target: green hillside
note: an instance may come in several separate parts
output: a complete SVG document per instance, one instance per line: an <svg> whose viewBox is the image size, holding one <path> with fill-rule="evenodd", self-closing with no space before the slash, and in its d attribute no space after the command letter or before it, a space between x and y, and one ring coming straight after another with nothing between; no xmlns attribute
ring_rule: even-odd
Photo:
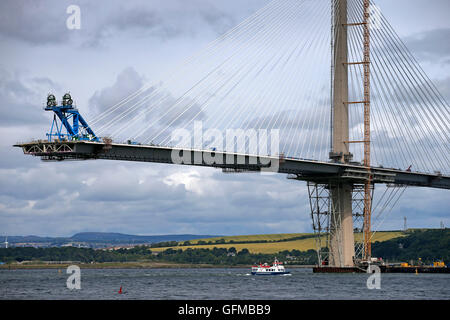
<svg viewBox="0 0 450 320"><path fill-rule="evenodd" d="M407 232L405 237L399 238L394 238L387 241L372 243L372 256L382 257L386 260L393 261L419 261L419 259L426 264L431 264L432 262L437 260L449 262L450 260L450 229L446 228L447 229L418 229Z"/></svg>

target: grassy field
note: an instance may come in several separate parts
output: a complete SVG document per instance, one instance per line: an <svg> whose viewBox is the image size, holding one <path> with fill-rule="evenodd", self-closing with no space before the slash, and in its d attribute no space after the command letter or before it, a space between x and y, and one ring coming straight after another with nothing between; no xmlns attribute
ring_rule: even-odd
<svg viewBox="0 0 450 320"><path fill-rule="evenodd" d="M211 249L215 247L220 248L226 248L235 247L237 251L247 248L252 253L258 253L271 254L286 250L295 250L306 251L310 249L316 249L315 239L312 234L302 233L304 234L297 233L293 234L279 234L257 235L233 236L222 237L194 240L190 242L194 245L171 247L174 249L179 249L186 250L187 248L198 249L200 248ZM384 241L399 237L405 236L404 232L398 231L378 232L373 235L373 242L380 241ZM243 241L256 241L261 240L274 241L310 235L310 238L297 240L277 242L257 243L230 243L231 239L236 242ZM226 243L222 244L195 245L201 240L208 242L209 241L213 241L224 239ZM150 250L157 252L166 250L169 247L163 247L159 248L153 248ZM362 235L360 234L355 234L356 240L361 239Z"/></svg>

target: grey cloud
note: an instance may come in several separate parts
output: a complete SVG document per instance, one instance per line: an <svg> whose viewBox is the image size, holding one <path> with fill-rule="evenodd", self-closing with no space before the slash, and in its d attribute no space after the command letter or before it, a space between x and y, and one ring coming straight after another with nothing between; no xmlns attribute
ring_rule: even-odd
<svg viewBox="0 0 450 320"><path fill-rule="evenodd" d="M298 128L306 125L309 129L315 129L323 127L323 118L325 113L326 118L329 118L330 109L329 105L330 103L329 99L322 99L318 102L310 101L310 105L303 107L298 107L294 109L279 111L270 115L255 117L247 121L242 126L257 129L278 128Z"/></svg>
<svg viewBox="0 0 450 320"><path fill-rule="evenodd" d="M138 74L132 67L128 67L121 72L117 77L115 82L110 86L97 91L94 94L89 100L89 103L92 108L91 112L97 116L101 116L104 111L107 115L98 124L94 125L94 132L96 127L101 127L101 131L96 133L103 135L113 135L113 139L120 139L139 134L141 139L161 133L161 137L168 137L174 128L181 127L195 117L198 120L203 119L205 115L201 106L196 101L186 97L177 98L164 88L161 82L158 87L150 87L145 84L145 78ZM115 108L114 106L129 96L132 96L119 108ZM135 96L133 94L139 91Z"/></svg>
<svg viewBox="0 0 450 320"><path fill-rule="evenodd" d="M46 94L55 88L60 87L47 78L39 78L27 79L17 73L11 73L0 67L0 125L3 126L37 125L48 124L48 121L44 114L42 107L46 98Z"/></svg>
<svg viewBox="0 0 450 320"><path fill-rule="evenodd" d="M450 53L450 28L443 28L423 32L409 37L405 39L406 44L411 50L414 54L418 55L418 57L428 61L432 61L436 59L442 60L444 62L448 62Z"/></svg>
<svg viewBox="0 0 450 320"><path fill-rule="evenodd" d="M165 203L173 205L177 202L181 202L186 200L186 189L182 186L170 187L162 182L161 177L156 177L149 182L147 177L145 182L139 180L139 173L132 172L127 165L134 166L130 163L124 163L116 166L104 169L95 175L96 180L89 185L79 188L80 196L80 200L95 202L121 202L119 203L138 201L146 201L149 197L153 198L155 204L162 205Z"/></svg>
<svg viewBox="0 0 450 320"><path fill-rule="evenodd" d="M434 81L434 83L436 86L439 92L443 97L447 103L448 106L450 102L450 77L448 77L443 79ZM450 63L450 59L449 57L449 61Z"/></svg>
<svg viewBox="0 0 450 320"><path fill-rule="evenodd" d="M133 67L128 67L121 72L117 77L113 85L102 89L95 92L89 100L89 104L94 110L95 114L100 114L127 97L142 88L145 80L143 76L139 75Z"/></svg>
<svg viewBox="0 0 450 320"><path fill-rule="evenodd" d="M22 150L13 146L13 144L17 143L22 141L17 141L18 139L13 135L14 138L8 140L8 142L4 145L0 145L0 155L1 153L0 162L0 168L2 169L21 170L27 168L27 169L36 167L40 162L38 159L24 156ZM2 184L0 181L0 187Z"/></svg>
<svg viewBox="0 0 450 320"><path fill-rule="evenodd" d="M156 37L164 40L176 37L182 35L194 35L199 32L203 32L205 28L210 28L214 31L219 34L224 32L233 26L235 22L231 14L226 13L207 1L193 1L188 3L185 1L175 0L170 2L164 1L155 1L150 5L145 1L134 2L132 6L128 4L124 6L122 1L120 7L121 10L111 13L100 23L93 35L94 39L93 44L97 44L107 37L119 33L131 31L138 37Z"/></svg>
<svg viewBox="0 0 450 320"><path fill-rule="evenodd" d="M192 35L203 32L205 28L210 29L217 33L221 33L227 30L235 24L232 14L219 9L211 3L203 1L184 2L180 0L168 1L135 1L131 2L115 1L100 1L94 2L77 0L73 1L65 0L61 1L41 0L32 1L22 0L6 0L0 2L0 35L6 38L19 40L34 45L58 44L70 42L79 38L84 47L97 47L110 38L119 35L132 33L132 37L156 37L160 39L169 39L183 34ZM66 20L69 16L66 12L67 7L73 4L79 5L81 12L81 29L74 32L66 28Z"/></svg>
<svg viewBox="0 0 450 320"><path fill-rule="evenodd" d="M200 12L200 14L204 19L213 29L217 34L222 34L233 27L237 22L232 16L220 11L215 7L211 10L207 9Z"/></svg>
<svg viewBox="0 0 450 320"><path fill-rule="evenodd" d="M20 0L5 0L0 2L0 34L4 37L21 40L35 45L38 44L57 43L66 41L69 36L68 30L66 27L66 20L68 16L65 11L70 2L68 1L48 1L38 0L34 1Z"/></svg>
<svg viewBox="0 0 450 320"><path fill-rule="evenodd" d="M299 111L294 109L279 111L271 115L254 117L243 124L242 127L246 128L270 130L273 129L279 129L280 148L279 152L283 153L287 156L301 157L304 158L324 160L323 156L328 154L329 144L329 127L330 109L328 99L321 99L317 102L310 99L310 106L302 107L298 107Z"/></svg>
<svg viewBox="0 0 450 320"><path fill-rule="evenodd" d="M208 169L196 168L197 183L208 185L217 185L217 188L204 188L204 193L193 192L193 186L188 186L189 180L180 180L178 185L169 185L163 181L165 177L193 172L192 168L153 164L118 162L85 161L66 163L42 163L39 169L26 170L13 181L16 172L1 173L4 181L0 186L2 210L0 214L2 221L2 233L6 227L9 233L33 233L48 234L76 232L87 230L114 231L118 228L144 234L177 233L183 230L203 231L207 229L211 232L223 234L223 223L232 231L245 225L247 232L272 231L268 225L275 219L271 212L271 204L279 211L275 221L289 225L297 225L299 219L298 214L304 211L302 205L297 200L303 188L299 188L282 177L271 177L239 175L229 176L219 184L217 178L222 177L221 173L208 174ZM290 195L285 198L291 199L289 207L278 206L275 199L267 199L267 190L282 189ZM20 219L27 219L26 225L16 225ZM300 214L300 220L308 220L310 216ZM42 225L42 220L51 217L51 222ZM12 191L21 188L21 195ZM231 200L222 194L234 195ZM80 172L75 178L70 172ZM46 176L47 180L42 180L41 174ZM249 184L253 191L248 193ZM53 227L59 223L58 229Z"/></svg>
<svg viewBox="0 0 450 320"><path fill-rule="evenodd" d="M164 25L160 17L151 8L139 6L140 7L128 7L121 10L111 12L106 16L104 15L99 18L95 16L90 11L88 14L91 21L88 27L88 35L83 43L83 47L96 47L104 45L104 42L116 36L132 33L132 37L141 38L145 36L151 36L158 35L163 38L167 37L171 37L179 33L178 27L170 25ZM99 10L96 7L95 11Z"/></svg>
<svg viewBox="0 0 450 320"><path fill-rule="evenodd" d="M0 182L0 194L18 199L27 200L42 200L47 201L48 198L54 196L60 191L69 190L73 187L65 173L54 170L49 165L45 166L41 165L42 166L34 168L21 170L2 170L1 174L2 178ZM21 157L25 155L17 155ZM16 191L20 189L20 193Z"/></svg>
<svg viewBox="0 0 450 320"><path fill-rule="evenodd" d="M148 114L147 119L151 122L150 117L157 120L157 126L144 133L142 137L149 136L153 136L158 133L161 139L171 136L172 131L177 128L185 128L188 130L193 130L193 120L199 121L205 118L205 113L203 110L201 105L191 98L186 97L177 99L169 94L167 99L156 105L152 113Z"/></svg>
<svg viewBox="0 0 450 320"><path fill-rule="evenodd" d="M8 183L6 193L21 190L22 184L17 184L20 178L22 170L36 168L40 162L38 158L24 156L21 149L13 147L13 144L27 141L38 138L41 139L45 137L45 132L48 132L51 124L52 114L43 110L47 93L57 91L61 92L60 86L48 78L44 77L35 77L27 78L22 73L16 72L9 72L0 67L0 154L2 155L0 159L0 169L7 169L12 171L5 171L0 174L2 177L0 185L5 183L6 178L11 179L11 184ZM24 185L29 182L23 182ZM35 190L39 190L38 186Z"/></svg>

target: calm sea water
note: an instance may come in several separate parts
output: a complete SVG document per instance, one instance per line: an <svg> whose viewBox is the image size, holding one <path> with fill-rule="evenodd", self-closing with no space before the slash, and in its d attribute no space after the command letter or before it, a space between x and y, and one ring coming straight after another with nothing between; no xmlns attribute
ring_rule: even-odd
<svg viewBox="0 0 450 320"><path fill-rule="evenodd" d="M69 275L63 270L48 269L40 270L0 270L0 299L152 299L193 299L197 300L212 299L274 299L278 300L319 299L450 299L450 274L381 274L381 289L368 289L366 285L369 274L314 274L311 269L291 269L291 275L279 276L253 276L249 274L250 269L226 268L216 268L212 269L81 269L81 290L70 290L65 286ZM117 294L121 285L125 294Z"/></svg>

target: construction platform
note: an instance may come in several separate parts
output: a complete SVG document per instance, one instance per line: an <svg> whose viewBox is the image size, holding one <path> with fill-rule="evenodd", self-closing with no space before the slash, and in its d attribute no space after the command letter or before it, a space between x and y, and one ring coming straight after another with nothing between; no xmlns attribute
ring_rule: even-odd
<svg viewBox="0 0 450 320"><path fill-rule="evenodd" d="M379 266L381 273L450 273L450 268L448 267L419 266L410 266L406 267L396 266ZM313 273L366 273L368 269L360 267L339 267L324 266L320 267L313 267Z"/></svg>

